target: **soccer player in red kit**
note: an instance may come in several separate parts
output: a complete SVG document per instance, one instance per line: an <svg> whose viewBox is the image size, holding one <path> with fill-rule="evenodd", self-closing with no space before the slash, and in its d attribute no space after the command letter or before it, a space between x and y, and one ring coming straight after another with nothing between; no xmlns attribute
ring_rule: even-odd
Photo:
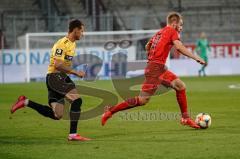
<svg viewBox="0 0 240 159"><path fill-rule="evenodd" d="M198 56L193 54L184 46L180 40L180 35L178 34L182 31L183 25L183 20L181 15L176 12L171 12L167 17L167 26L163 28L154 35L146 45L146 49L148 57L148 60L144 75L145 75L145 80L142 86L141 92L140 92L139 96L125 100L125 101L107 109L102 116L102 125L105 125L106 121L114 114L117 112L135 107L144 105L149 102L150 98L155 92L160 84L173 88L176 92L176 96L181 112L182 117L181 120L181 124L189 126L193 128L200 128L190 117L187 108L186 88L184 82L179 79L175 74L170 71L166 69L165 64L170 51L173 46L182 54L192 59L201 64L205 64L204 60Z"/></svg>

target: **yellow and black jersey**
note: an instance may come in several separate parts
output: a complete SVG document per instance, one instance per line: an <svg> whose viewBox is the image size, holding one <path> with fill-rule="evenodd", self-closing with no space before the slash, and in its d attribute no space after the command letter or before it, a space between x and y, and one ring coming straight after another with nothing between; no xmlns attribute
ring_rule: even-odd
<svg viewBox="0 0 240 159"><path fill-rule="evenodd" d="M54 45L51 51L50 62L49 67L48 65L48 70L47 74L52 73L58 72L55 67L54 65L55 59L59 59L63 61L65 66L71 67L72 65L72 60L74 55L75 57L75 52L76 44L75 42L71 42L67 37L62 37L64 38L59 39Z"/></svg>

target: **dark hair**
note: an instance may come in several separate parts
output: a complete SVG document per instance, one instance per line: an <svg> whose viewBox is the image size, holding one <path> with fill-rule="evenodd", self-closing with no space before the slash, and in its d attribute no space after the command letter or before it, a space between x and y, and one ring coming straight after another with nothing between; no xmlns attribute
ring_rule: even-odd
<svg viewBox="0 0 240 159"><path fill-rule="evenodd" d="M72 20L69 22L69 32L71 32L76 28L80 28L84 25L80 20L76 19Z"/></svg>

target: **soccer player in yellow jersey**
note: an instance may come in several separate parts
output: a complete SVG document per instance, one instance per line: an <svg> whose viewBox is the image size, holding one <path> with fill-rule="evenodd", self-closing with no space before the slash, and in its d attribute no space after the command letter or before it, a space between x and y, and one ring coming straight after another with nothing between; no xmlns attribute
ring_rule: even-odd
<svg viewBox="0 0 240 159"><path fill-rule="evenodd" d="M64 111L64 98L71 102L70 115L70 132L68 136L68 140L73 141L85 141L91 139L80 136L77 132L77 127L80 116L82 100L77 90L73 81L69 78L68 74L72 74L77 76L81 78L86 74L81 71L77 72L71 68L72 62L73 57L75 53L76 44L75 41L80 39L83 35L84 27L83 23L79 20L72 20L69 24L69 28L68 35L58 40L54 45L51 52L50 62L47 73L46 79L46 83L48 90L48 100L49 106L45 106L37 103L30 100L24 96L19 96L17 102L13 105L11 109L11 113L13 113L17 110L25 107L26 106L31 108L35 110L42 115L51 119L58 120L62 118Z"/></svg>

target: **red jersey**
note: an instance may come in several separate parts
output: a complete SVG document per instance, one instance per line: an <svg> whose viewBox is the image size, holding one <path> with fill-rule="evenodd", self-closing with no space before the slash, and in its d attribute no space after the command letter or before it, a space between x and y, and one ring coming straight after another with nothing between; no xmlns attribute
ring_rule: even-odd
<svg viewBox="0 0 240 159"><path fill-rule="evenodd" d="M151 46L149 51L148 54L148 60L149 62L153 62L161 64L165 64L166 62L166 60L173 45L173 41L176 40L180 40L180 36L178 32L173 28L169 26L166 26L159 31L151 38L150 42Z"/></svg>

